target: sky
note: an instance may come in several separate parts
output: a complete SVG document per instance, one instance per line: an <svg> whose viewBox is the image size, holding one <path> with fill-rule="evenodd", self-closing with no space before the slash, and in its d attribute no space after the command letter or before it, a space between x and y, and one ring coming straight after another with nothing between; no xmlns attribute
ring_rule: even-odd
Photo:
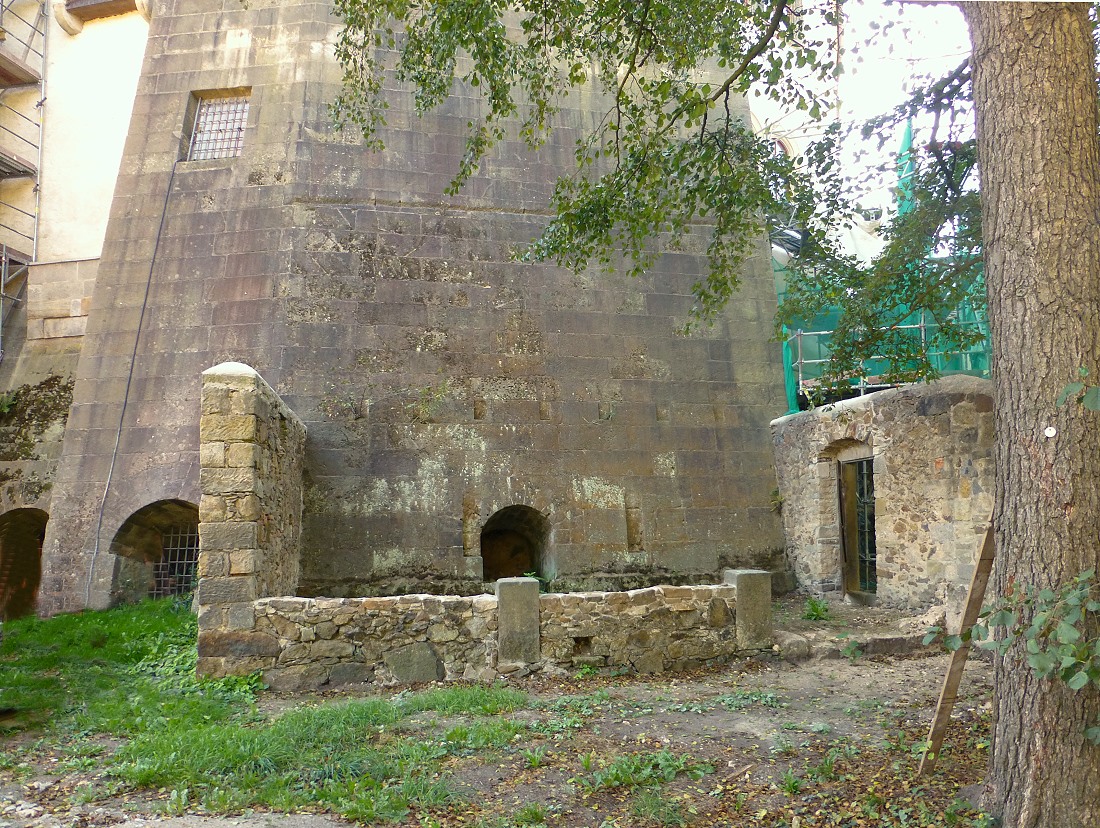
<svg viewBox="0 0 1100 828"><path fill-rule="evenodd" d="M859 124L902 103L923 78L942 76L960 64L969 52L969 37L960 11L953 3L879 2L872 0L847 0L844 5L846 18L841 40L845 54L843 60L844 71L838 82L841 121L847 124ZM819 129L807 129L801 113L784 112L760 97L749 100L757 125L787 139L800 151ZM841 163L853 170L883 162L891 163L903 140L900 128L895 135L887 136L882 152L877 151L877 143L853 139L846 144ZM890 189L897 181L881 178L869 190L864 200L865 206L889 208L892 200ZM931 121L914 123L915 142L919 143L931 134ZM859 149L870 153L870 159L857 158Z"/></svg>

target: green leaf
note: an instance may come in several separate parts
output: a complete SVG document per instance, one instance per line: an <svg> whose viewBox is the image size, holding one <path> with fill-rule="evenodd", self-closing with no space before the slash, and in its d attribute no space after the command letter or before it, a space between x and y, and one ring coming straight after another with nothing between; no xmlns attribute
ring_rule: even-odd
<svg viewBox="0 0 1100 828"><path fill-rule="evenodd" d="M1081 397L1080 402L1086 409L1093 411L1100 411L1100 386L1089 386L1085 394Z"/></svg>
<svg viewBox="0 0 1100 828"><path fill-rule="evenodd" d="M1056 640L1060 643L1067 644L1071 644L1080 639L1081 635L1080 631L1070 623L1063 621L1058 625L1055 635Z"/></svg>
<svg viewBox="0 0 1100 828"><path fill-rule="evenodd" d="M1084 390L1085 386L1083 382L1073 382L1068 384L1063 388L1056 401L1056 406L1061 407L1072 397L1076 397Z"/></svg>
<svg viewBox="0 0 1100 828"><path fill-rule="evenodd" d="M1069 679L1066 683L1070 690L1078 691L1088 685L1090 681L1088 674L1084 671L1079 671Z"/></svg>
<svg viewBox="0 0 1100 828"><path fill-rule="evenodd" d="M951 652L954 652L961 648L963 644L963 638L958 635L951 635L944 638L944 645L947 650Z"/></svg>

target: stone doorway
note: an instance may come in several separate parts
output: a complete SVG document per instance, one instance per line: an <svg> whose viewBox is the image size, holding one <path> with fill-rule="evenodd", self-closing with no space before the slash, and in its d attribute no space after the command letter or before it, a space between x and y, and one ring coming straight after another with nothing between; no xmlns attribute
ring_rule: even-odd
<svg viewBox="0 0 1100 828"><path fill-rule="evenodd" d="M513 505L497 511L485 523L481 532L480 543L485 581L493 581L507 577L520 577L532 573L540 577L544 575L550 530L549 520L539 511L529 506Z"/></svg>
<svg viewBox="0 0 1100 828"><path fill-rule="evenodd" d="M10 620L32 614L35 609L41 574L41 559L42 547L48 515L43 511L31 508L23 508L10 511L0 517L0 620Z"/></svg>
<svg viewBox="0 0 1100 828"><path fill-rule="evenodd" d="M857 598L873 596L877 591L877 552L876 545L873 458L866 457L861 459L840 460L838 472L841 539L844 564L843 580L845 592Z"/></svg>

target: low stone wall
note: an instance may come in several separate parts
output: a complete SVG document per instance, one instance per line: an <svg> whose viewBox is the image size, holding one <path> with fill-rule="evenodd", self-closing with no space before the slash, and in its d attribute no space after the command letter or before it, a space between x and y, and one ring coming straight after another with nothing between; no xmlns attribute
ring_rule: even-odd
<svg viewBox="0 0 1100 828"><path fill-rule="evenodd" d="M737 651L735 622L736 589L731 585L657 587L617 593L580 593L543 595L540 601L540 627L543 662L559 667L580 666L623 668L642 673L690 669L725 658Z"/></svg>
<svg viewBox="0 0 1100 828"><path fill-rule="evenodd" d="M728 584L681 587L660 587L617 593L539 594L535 579L500 579L496 594L469 597L422 595L353 599L266 598L226 608L222 629L201 625L199 672L214 676L262 671L266 682L277 690L298 690L351 683L398 684L459 679L483 681L540 671L562 671L588 666L646 672L688 669L771 647L770 574L730 571Z"/></svg>

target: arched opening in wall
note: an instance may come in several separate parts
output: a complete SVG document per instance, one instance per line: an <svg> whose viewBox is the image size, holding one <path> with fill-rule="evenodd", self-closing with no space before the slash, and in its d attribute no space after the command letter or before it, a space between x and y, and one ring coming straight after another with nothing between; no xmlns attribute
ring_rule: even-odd
<svg viewBox="0 0 1100 828"><path fill-rule="evenodd" d="M506 577L521 577L530 572L542 576L544 569L544 557L547 551L550 533L550 522L541 512L528 506L514 505L497 511L485 523L481 531L480 544L485 580L493 581Z"/></svg>
<svg viewBox="0 0 1100 828"><path fill-rule="evenodd" d="M195 587L199 546L197 505L181 500L167 500L150 504L137 511L120 527L111 544L110 551L117 556L114 596L119 601L135 601L145 597L163 597L188 593Z"/></svg>
<svg viewBox="0 0 1100 828"><path fill-rule="evenodd" d="M844 562L843 577L845 592L856 597L875 595L878 578L875 521L875 502L873 462L869 447L859 446L847 449L838 455L838 492L841 542Z"/></svg>
<svg viewBox="0 0 1100 828"><path fill-rule="evenodd" d="M34 613L41 576L41 559L42 547L48 516L45 511L29 508L11 510L0 517L0 619L7 621Z"/></svg>

